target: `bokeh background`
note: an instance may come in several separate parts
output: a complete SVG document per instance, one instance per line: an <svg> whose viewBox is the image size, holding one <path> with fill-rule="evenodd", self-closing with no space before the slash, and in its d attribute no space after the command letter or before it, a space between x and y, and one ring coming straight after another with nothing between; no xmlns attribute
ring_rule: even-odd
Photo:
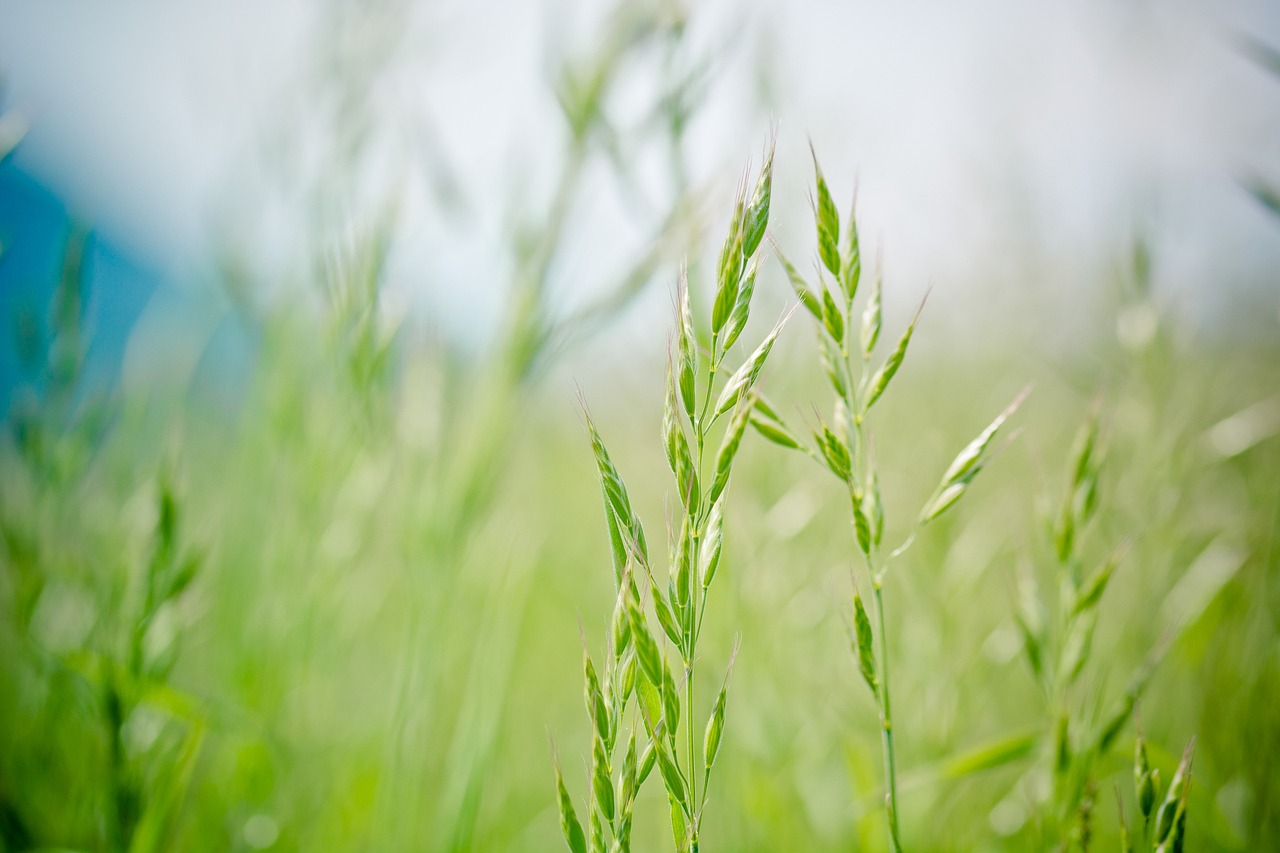
<svg viewBox="0 0 1280 853"><path fill-rule="evenodd" d="M1101 607L1092 658L1072 701L1082 720L1104 716L1155 649L1160 660L1139 704L1142 729L1167 780L1185 743L1197 737L1189 839L1192 849L1257 850L1280 847L1280 439L1280 12L1258 2L687 3L327 2L308 4L8 4L0 7L0 385L7 402L0 454L0 850L558 850L560 840L547 735L554 737L575 796L584 796L589 724L581 705L579 619L598 653L613 601L607 536L578 397L589 405L657 542L670 492L657 435L677 270L687 261L696 302L709 306L710 271L744 170L777 138L772 237L806 273L814 267L811 143L843 208L856 187L862 241L885 279L886 335L896 335L926 290L931 295L905 367L882 405L878 443L890 539L901 538L947 462L1024 385L1035 389L1017 418L1021 432L955 513L923 535L888 589L907 849L1016 850L1054 847L1040 819L1056 724L1027 669L1018 626L1020 583L1054 584L1049 525L1062 491L1071 438L1096 400L1106 447L1097 517L1082 542L1091 563L1130 543ZM727 563L704 640L717 667L740 637L729 723L702 842L710 850L883 849L877 723L844 637L850 571L858 564L839 494L805 461L757 440L745 448L727 521ZM761 383L798 420L826 398L807 317L793 318ZM1098 766L1095 844L1115 844L1117 783L1132 810L1132 725ZM751 330L760 336L794 299L778 264L762 271ZM638 850L669 845L665 805L649 790L636 826Z"/></svg>

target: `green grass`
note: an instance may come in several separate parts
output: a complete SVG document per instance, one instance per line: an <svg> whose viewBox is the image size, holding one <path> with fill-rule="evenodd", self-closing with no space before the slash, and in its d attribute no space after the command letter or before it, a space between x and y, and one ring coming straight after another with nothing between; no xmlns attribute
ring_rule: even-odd
<svg viewBox="0 0 1280 853"><path fill-rule="evenodd" d="M553 734L564 791L587 838L626 835L633 850L938 850L1115 849L1124 819L1135 842L1147 842L1135 756L1159 772L1152 829L1187 742L1196 741L1184 820L1188 850L1280 848L1280 794L1272 756L1280 753L1280 450L1276 344L1197 337L1156 308L1150 261L1141 250L1078 351L1048 354L1010 343L954 352L926 309L912 321L862 254L851 221L814 185L816 243L782 247L801 272L789 276L754 229L763 185L775 220L799 208L807 188L753 182L736 215L722 210L727 250L688 239L692 191L681 183L649 252L624 268L600 302L565 314L550 287L590 165L609 159L609 71L679 36L622 22L600 53L565 71L566 166L546 215L533 214L511 249L513 271L492 349L468 356L380 325L386 233L361 234L315 284L320 307L245 308L262 342L241 406L230 413L188 388L92 400L79 385L82 287L74 239L48 328L61 345L42 366L49 390L13 412L0 451L0 850L562 850L562 807L546 744ZM583 417L564 367L570 345L615 320L656 270L659 288L678 279L674 246L689 245L689 286L676 294L678 320L650 330L651 348L571 363L591 412ZM626 634L645 629L665 652L639 709L625 698ZM799 285L811 296L781 332L746 395L721 396ZM670 752L623 808L632 731L638 782L651 739ZM723 538L713 584L705 584L717 476L724 473ZM607 714L583 712L583 638ZM1035 390L987 444L970 445L1029 383ZM683 116L669 115L657 144L678 153ZM965 446L975 447L982 473L948 467ZM632 519L644 519L651 574L640 561ZM756 432L802 442L810 452L783 452ZM613 820L601 807L601 773L616 795ZM673 833L670 794L682 785L686 799ZM664 340L675 351L664 383ZM803 156L782 143L778 162Z"/></svg>
<svg viewBox="0 0 1280 853"><path fill-rule="evenodd" d="M423 411L442 411L439 365L412 363L385 401L399 427L370 430L328 376L324 351L280 322L280 343L266 352L254 393L233 429L196 407L154 422L128 406L78 479L56 483L7 448L4 465L3 781L5 843L110 850L113 735L91 659L126 663L124 640L153 551L159 472L170 469L183 546L203 555L197 575L164 619L177 654L158 687L133 707L125 756L145 807L164 813L162 848L237 850L275 833L275 849L554 849L560 842L546 751L546 731L555 731L569 789L583 798L589 741L581 704L577 615L591 638L606 636L615 582L591 454L567 389L543 385L518 403L519 424L484 511L456 508L444 471L458 445L421 424ZM1262 353L1202 350L1183 337L1145 366L1117 352L1103 400L1110 417L1094 557L1128 537L1133 544L1102 599L1085 699L1115 696L1161 634L1166 600L1185 571L1216 552L1240 559L1220 591L1202 602L1154 675L1140 707L1153 762L1168 780L1183 742L1198 735L1188 835L1194 849L1264 849L1278 832L1268 745L1275 745L1275 480L1280 454L1273 437L1225 460L1203 438L1214 424L1272 393ZM1039 838L1030 824L1001 837L988 818L1002 804L1020 805L1049 754L1051 726L1017 642L1018 565L1044 565L1051 502L1038 509L1039 495L1060 499L1063 461L1092 394L1020 359L934 362L910 360L883 403L876 447L886 507L921 505L954 452L1028 379L1038 386L1018 418L1023 435L986 470L962 506L930 526L895 570L890 623L903 842L906 849L1021 849ZM810 462L747 440L737 464L725 552L699 653L722 666L742 632L725 731L702 832L703 849L884 847L877 712L848 652L842 613L854 560L845 503ZM651 380L588 388L594 417L643 517L661 519L668 486L657 461L661 363L654 357ZM1111 785L1121 780L1133 824L1129 733L1098 764L1098 848L1117 832ZM795 334L769 363L765 388L795 375L788 398L822 400L804 335ZM666 808L649 785L636 804L635 849L669 845ZM969 774L955 756L1026 734L998 765ZM887 515L885 539L897 542L909 530L902 515ZM703 717L714 703L713 676L695 699ZM183 747L202 729L198 755L188 760Z"/></svg>

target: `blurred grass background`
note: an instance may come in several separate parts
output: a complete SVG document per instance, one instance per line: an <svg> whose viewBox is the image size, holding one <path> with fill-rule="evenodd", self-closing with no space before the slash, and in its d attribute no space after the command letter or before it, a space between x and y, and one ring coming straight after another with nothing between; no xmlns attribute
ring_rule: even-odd
<svg viewBox="0 0 1280 853"><path fill-rule="evenodd" d="M12 337L30 381L15 394L0 455L0 850L560 850L547 739L553 733L575 794L585 791L586 720L581 705L577 619L592 638L603 634L614 588L598 487L574 394L580 387L652 532L660 530L669 488L657 447L666 316L631 306L665 302L680 257L688 253L694 284L728 213L728 194L692 181L684 141L705 67L671 10L626 5L553 73L564 148L541 196L512 201L501 261L476 261L497 296L474 338L397 309L386 289L404 211L390 192L367 200L361 165L380 156L367 135L362 71L387 29L355 51L344 38L365 12L335 4L332 80L321 86L336 135L318 179L282 179L283 193L309 217L283 277L268 282L230 237L211 265L212 298L251 356L229 365L212 355L177 380L108 385L92 381L84 229L70 231L52 298L35 313L39 335ZM1250 326L1192 323L1160 284L1176 271L1137 234L1119 234L1066 329L1081 330L1071 343L1038 332L1057 326L1051 302L1018 319L996 307L928 308L912 354L884 403L878 439L889 541L898 541L949 459L1027 382L1036 388L1017 420L1022 433L982 478L965 506L925 533L889 586L906 848L934 850L1022 850L1046 846L1036 820L1054 728L1027 669L1015 620L1019 571L1053 582L1049 530L1073 434L1097 396L1106 444L1098 515L1084 546L1096 563L1125 539L1133 543L1107 594L1078 705L1104 716L1153 647L1173 639L1139 705L1143 730L1167 780L1186 741L1197 736L1189 848L1257 851L1280 847L1280 799L1273 762L1280 748L1280 341L1272 268ZM884 849L875 709L858 682L842 622L854 556L839 495L811 468L759 441L749 442L729 509L724 581L703 641L717 660L742 636L722 759L702 837L705 850ZM565 294L566 267L600 182L662 190L631 212L638 238L589 293ZM762 379L767 394L800 418L823 396L810 334L794 322ZM1094 842L1102 850L1116 841L1115 782L1130 801L1132 726L1101 765ZM780 166L778 236L794 257L812 250L786 241L807 228L802 181ZM666 846L665 808L650 785L637 821L637 850ZM658 81L634 124L617 123L609 100L635 76ZM790 293L772 264L759 285L762 328ZM805 156L797 131L784 129L779 157L797 177ZM889 257L887 336L907 321ZM729 186L741 163L725 163L715 187Z"/></svg>

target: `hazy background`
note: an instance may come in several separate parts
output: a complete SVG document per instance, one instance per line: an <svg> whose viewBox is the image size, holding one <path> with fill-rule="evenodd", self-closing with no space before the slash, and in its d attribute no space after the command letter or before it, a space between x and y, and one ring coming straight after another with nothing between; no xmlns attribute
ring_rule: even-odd
<svg viewBox="0 0 1280 853"><path fill-rule="evenodd" d="M1271 334L1275 326L1272 270L1280 254L1275 222L1238 184L1256 174L1280 181L1280 82L1248 54L1243 39L1280 39L1280 16L1264 2L1105 3L699 3L691 8L684 57L707 57L711 76L684 143L690 182L723 200L743 165L776 127L782 147L780 191L797 212L804 203L805 140L812 139L838 187L859 179L859 204L872 241L882 244L892 274L913 292L933 282L941 313L984 328L974 339L1022 330L1035 339L1078 341L1081 312L1139 232L1152 241L1160 286L1200 325L1225 333ZM195 287L212 254L230 245L271 288L308 232L316 188L344 140L340 122L359 123L359 172L343 179L349 208L370 216L393 195L402 212L389 291L464 335L483 333L501 273L503 228L519 198L548 193L563 133L550 83L558 53L589 50L606 3L374 3L358 12L334 4L7 4L0 12L5 99L31 126L13 164L48 188L73 211L177 287ZM644 240L617 189L600 177L560 279L568 294L591 288L614 254ZM636 73L612 106L623 128L653 80ZM641 159L637 175L660 194L660 179ZM338 118L338 102L354 93L359 108Z"/></svg>

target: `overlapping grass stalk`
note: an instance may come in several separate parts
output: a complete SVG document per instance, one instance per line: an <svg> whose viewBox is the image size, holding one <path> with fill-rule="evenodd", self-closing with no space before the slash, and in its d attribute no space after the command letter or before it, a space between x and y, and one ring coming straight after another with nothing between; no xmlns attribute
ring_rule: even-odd
<svg viewBox="0 0 1280 853"><path fill-rule="evenodd" d="M696 327L687 280L682 276L678 297L676 344L668 366L662 433L666 459L676 482L681 514L671 533L665 590L658 580L644 529L600 433L588 415L587 425L601 483L617 593L601 679L584 641L585 700L593 731L586 832L582 828L557 760L556 777L562 830L571 851L630 851L635 796L656 765L669 801L673 844L678 852L696 851L713 768L722 744L733 656L729 661L699 745L695 725L701 711L696 690L700 638L710 592L722 561L726 500L734 463L756 399L755 386L785 319L780 321L745 361L729 374L725 361L746 326L759 267L759 252L768 222L772 188L773 152L769 149L749 199L741 190L717 266L717 287L708 329ZM613 760L621 730L626 729L627 746L621 767L614 773ZM650 610L662 633L651 631ZM671 652L681 669L672 672Z"/></svg>
<svg viewBox="0 0 1280 853"><path fill-rule="evenodd" d="M839 213L814 153L815 187L814 205L817 242L816 286L810 283L779 251L779 257L798 298L814 319L823 371L835 396L830 425L818 413L808 442L800 440L775 408L762 398L756 402L751 421L760 433L775 443L805 453L838 479L847 492L854 542L865 566L865 578L872 595L874 623L868 613L856 580L853 587L851 644L860 670L878 705L884 766L885 804L891 850L901 850L895 733L892 715L889 638L883 589L893 561L909 548L919 529L945 512L957 502L992 455L995 435L1022 400L1020 396L954 459L901 545L889 552L882 542L885 520L869 415L902 366L923 306L923 301L887 356L873 366L882 324L882 281L878 273L864 302L860 323L855 325L855 307L863 272L863 257L855 213L852 204L842 234Z"/></svg>

